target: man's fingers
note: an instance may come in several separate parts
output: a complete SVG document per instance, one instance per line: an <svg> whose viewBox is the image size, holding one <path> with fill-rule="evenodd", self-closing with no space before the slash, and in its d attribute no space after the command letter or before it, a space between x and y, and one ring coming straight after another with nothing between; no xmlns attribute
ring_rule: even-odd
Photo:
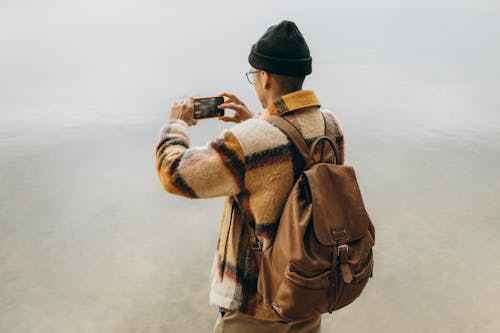
<svg viewBox="0 0 500 333"><path fill-rule="evenodd" d="M218 118L218 119L223 121L226 122L237 122L237 121L236 117L232 116L221 116L219 117Z"/></svg>
<svg viewBox="0 0 500 333"><path fill-rule="evenodd" d="M230 98L226 98L224 102L222 103L233 103L234 101L234 100Z"/></svg>
<svg viewBox="0 0 500 333"><path fill-rule="evenodd" d="M226 92L223 92L217 95L219 97L224 97L233 98L233 99L237 97L234 94Z"/></svg>
<svg viewBox="0 0 500 333"><path fill-rule="evenodd" d="M238 112L239 111L244 111L247 109L242 105L241 105L233 103L224 103L219 105L219 108L226 108L231 109Z"/></svg>
<svg viewBox="0 0 500 333"><path fill-rule="evenodd" d="M219 94L218 97L223 97L223 96L228 98L229 99L233 102L241 103L241 102L234 94L226 92L223 92Z"/></svg>

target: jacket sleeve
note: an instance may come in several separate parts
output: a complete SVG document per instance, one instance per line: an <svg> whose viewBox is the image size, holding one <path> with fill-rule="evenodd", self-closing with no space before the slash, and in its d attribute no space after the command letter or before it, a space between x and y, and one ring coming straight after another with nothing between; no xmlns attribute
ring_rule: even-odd
<svg viewBox="0 0 500 333"><path fill-rule="evenodd" d="M205 146L197 147L190 147L189 128L183 120L174 120L167 123L161 128L156 146L156 168L160 182L165 190L171 193L191 198L208 198L220 196L232 196L242 192L245 170L245 160L243 151L236 137L228 130L223 131L217 139L209 142Z"/></svg>

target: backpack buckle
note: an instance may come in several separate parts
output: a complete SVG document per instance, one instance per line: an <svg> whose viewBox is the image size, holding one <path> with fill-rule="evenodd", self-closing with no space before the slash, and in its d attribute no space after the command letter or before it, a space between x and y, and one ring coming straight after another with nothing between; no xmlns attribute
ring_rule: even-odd
<svg viewBox="0 0 500 333"><path fill-rule="evenodd" d="M340 260L340 267L342 274L344 282L348 284L352 282L353 278L353 276L350 265L348 263L348 245L344 244L338 246L338 253Z"/></svg>
<svg viewBox="0 0 500 333"><path fill-rule="evenodd" d="M345 245L339 245L338 248L338 255L340 259L341 264L342 263L348 260L348 245L344 244Z"/></svg>

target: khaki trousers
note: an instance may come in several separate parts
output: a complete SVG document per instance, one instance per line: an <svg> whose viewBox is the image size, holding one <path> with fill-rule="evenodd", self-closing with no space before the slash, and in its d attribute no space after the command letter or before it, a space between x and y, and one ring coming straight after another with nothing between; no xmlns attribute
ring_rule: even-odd
<svg viewBox="0 0 500 333"><path fill-rule="evenodd" d="M279 321L267 321L253 318L255 317L237 311L228 311L223 317L219 315L214 327L213 333L286 333L320 333L321 317L311 320L295 321L286 323Z"/></svg>

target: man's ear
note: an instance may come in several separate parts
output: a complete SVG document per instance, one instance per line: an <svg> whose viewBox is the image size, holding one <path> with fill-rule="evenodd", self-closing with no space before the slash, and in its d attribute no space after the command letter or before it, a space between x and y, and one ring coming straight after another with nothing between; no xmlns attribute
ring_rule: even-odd
<svg viewBox="0 0 500 333"><path fill-rule="evenodd" d="M261 79L262 88L265 90L269 89L269 88L271 84L271 77L269 73L265 71L262 71L262 81Z"/></svg>

